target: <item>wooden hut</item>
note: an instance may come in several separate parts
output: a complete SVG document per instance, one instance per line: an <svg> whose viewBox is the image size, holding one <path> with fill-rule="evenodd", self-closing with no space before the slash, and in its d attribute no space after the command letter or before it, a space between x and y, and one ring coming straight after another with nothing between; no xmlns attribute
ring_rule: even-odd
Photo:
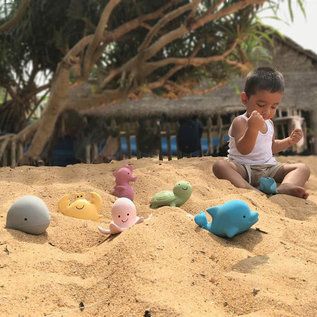
<svg viewBox="0 0 317 317"><path fill-rule="evenodd" d="M171 138L176 138L181 121L188 119L200 121L204 125L203 137L207 139L208 145L207 155L219 153L220 148L225 144L223 137L227 134L228 128L234 116L244 111L237 89L243 90L243 79L239 79L210 93L203 95L187 95L180 99L166 99L150 95L138 100L129 100L100 109L86 113L87 116L92 116L106 121L110 133L117 136L126 138L128 150L127 157L131 156L131 148L130 144L131 138L136 138L138 157L142 157L142 147L139 130L148 126L141 134L144 138L144 133L152 134L149 141L154 147L154 139L160 135L167 137L168 147L168 157L171 158L171 151L170 146ZM296 122L296 117L303 118L302 126L305 136L305 141L298 153L307 150L314 152L314 127L316 123L317 95L317 72L284 72L286 85L284 97L275 118L277 136L282 137L288 135ZM157 152L162 153L161 148L157 145ZM216 138L219 143L212 142ZM179 158L182 153L178 153Z"/></svg>
<svg viewBox="0 0 317 317"><path fill-rule="evenodd" d="M220 148L224 143L223 137L226 133L233 117L244 110L237 89L243 91L244 79L237 79L224 86L204 95L188 95L178 99L166 99L150 95L138 100L129 100L103 108L86 113L86 115L101 118L107 122L110 133L125 137L128 149L128 156L131 156L130 137L143 135L152 129L152 137L166 135L168 145L168 156L171 157L170 138L177 135L180 121L189 118L201 121L204 127L202 136L208 140L208 155L219 152ZM265 66L272 66L278 69L284 74L286 87L284 97L275 118L277 137L285 137L294 126L299 118L305 135L305 141L300 148L293 148L293 150L317 153L317 141L315 128L317 123L317 55L309 50L305 50L288 37L282 38L273 34L273 46L269 47L273 60ZM137 141L138 156L142 157L142 144ZM218 138L218 143L214 145L213 138ZM140 133L138 131L146 126L149 127ZM152 142L153 147L156 142Z"/></svg>

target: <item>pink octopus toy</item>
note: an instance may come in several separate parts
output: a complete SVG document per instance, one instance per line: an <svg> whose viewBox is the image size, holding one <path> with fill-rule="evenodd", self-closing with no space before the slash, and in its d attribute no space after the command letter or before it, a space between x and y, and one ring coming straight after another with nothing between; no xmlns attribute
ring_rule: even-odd
<svg viewBox="0 0 317 317"><path fill-rule="evenodd" d="M118 197L124 197L128 198L133 201L134 197L134 193L133 189L129 183L131 181L135 181L137 177L133 175L133 167L128 165L127 165L120 168L113 173L115 177L115 182L116 184L112 191L112 194Z"/></svg>
<svg viewBox="0 0 317 317"><path fill-rule="evenodd" d="M136 208L133 202L127 198L123 197L117 199L114 203L112 207L112 220L110 224L109 229L105 229L99 226L98 225L98 229L101 233L110 235L112 234L116 234L128 229L135 224L142 223L145 219L142 217L138 217L136 214ZM150 216L148 219L152 218Z"/></svg>

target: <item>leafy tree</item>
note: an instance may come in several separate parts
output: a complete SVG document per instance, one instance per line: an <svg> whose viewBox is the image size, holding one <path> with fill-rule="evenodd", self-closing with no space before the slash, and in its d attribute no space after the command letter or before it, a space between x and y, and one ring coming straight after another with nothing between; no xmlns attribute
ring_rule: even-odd
<svg viewBox="0 0 317 317"><path fill-rule="evenodd" d="M194 88L202 78L209 78L210 87L203 92L212 90L227 81L230 76L248 71L251 67L250 60L254 48L259 47L260 33L256 13L264 3L269 3L275 9L278 5L278 0L162 0L158 1L142 0L19 0L13 1L6 0L0 13L0 85L8 91L0 110L7 115L0 122L0 129L13 133L0 138L0 160L6 148L11 148L11 154L14 159L17 144L31 143L28 149L19 159L20 164L30 164L38 159L45 145L53 133L59 115L66 110L73 109L80 111L107 105L124 98L133 93L141 96L145 90L164 95L169 94L180 96L184 93L193 92L202 93ZM45 90L49 91L49 97L41 117L30 125L26 123L41 101L37 95ZM44 74L46 81L40 85L39 74Z"/></svg>

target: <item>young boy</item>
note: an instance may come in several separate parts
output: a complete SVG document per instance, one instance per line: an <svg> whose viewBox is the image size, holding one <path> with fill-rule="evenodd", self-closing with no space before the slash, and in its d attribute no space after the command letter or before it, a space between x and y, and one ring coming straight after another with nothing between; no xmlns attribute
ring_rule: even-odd
<svg viewBox="0 0 317 317"><path fill-rule="evenodd" d="M297 143L302 138L303 134L301 129L294 129L291 133L289 137L281 140L275 140L274 135L274 128L272 120L275 114L277 108L282 99L284 90L284 82L283 75L279 72L269 67L261 67L250 72L247 76L244 90L241 94L241 99L246 108L246 112L234 119L229 129L229 142L228 159L217 161L213 166L213 171L216 177L228 180L237 187L243 188L256 189L259 185L261 177L269 177L274 178L279 185L277 188L278 193L291 195L306 199L309 195L303 187L309 177L310 173L309 169L304 163L287 164L283 164L276 161L273 155Z"/></svg>

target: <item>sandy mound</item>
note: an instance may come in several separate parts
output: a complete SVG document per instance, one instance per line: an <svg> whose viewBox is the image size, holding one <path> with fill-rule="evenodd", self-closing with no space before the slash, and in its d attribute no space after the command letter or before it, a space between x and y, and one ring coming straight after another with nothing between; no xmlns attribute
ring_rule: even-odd
<svg viewBox="0 0 317 317"><path fill-rule="evenodd" d="M81 164L67 167L36 167L0 168L0 196L2 203L0 215L0 316L7 316L119 316L316 316L317 312L317 178L317 157L303 157L279 158L280 161L303 162L310 166L312 174L307 186L310 195L307 201L286 195L266 196L252 191L234 188L229 182L218 180L212 174L211 167L216 158L204 157L160 162L155 159L130 160L108 164L86 165ZM108 228L111 207L116 198L110 194L114 184L113 170L130 162L138 179L133 185L138 215L146 217L152 213L152 219L110 238L98 232L96 222L67 217L57 212L57 202L65 194L97 192L102 196L103 201L101 226ZM246 202L251 209L259 212L259 221L250 230L231 239L223 239L197 227L191 216L209 207L218 205L233 199L240 199ZM35 236L4 228L8 209L17 198L26 195L35 195L43 199L50 210L51 223L45 235ZM158 191L172 188L175 183L182 179L189 181L193 188L192 197L180 208L165 207L154 210L149 208L149 200Z"/></svg>

